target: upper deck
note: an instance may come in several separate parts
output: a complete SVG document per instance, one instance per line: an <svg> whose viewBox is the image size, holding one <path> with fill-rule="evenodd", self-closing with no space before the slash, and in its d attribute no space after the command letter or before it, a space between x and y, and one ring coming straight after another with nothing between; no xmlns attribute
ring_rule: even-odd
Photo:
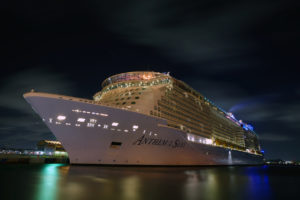
<svg viewBox="0 0 300 200"><path fill-rule="evenodd" d="M168 74L156 72L146 71L136 71L134 72L130 72L118 74L110 77L106 79L102 82L102 88L104 88L109 85L115 83L129 81L136 81L140 80L141 81L145 81L156 78L164 77L168 76Z"/></svg>
<svg viewBox="0 0 300 200"><path fill-rule="evenodd" d="M203 100L205 102L210 106L224 115L228 119L238 126L242 126L245 130L250 131L255 134L257 134L253 130L252 126L242 122L242 121L236 119L232 114L227 112L221 108L205 97L197 91L182 81L176 79L170 76L169 73L162 73L150 71L136 71L130 72L122 73L109 77L102 82L102 90L94 95L94 98L97 102L100 98L99 98L102 94L120 87L124 88L128 87L137 86L137 85L145 87L150 85L151 86L162 83L170 83L173 85L178 87L188 94L193 96L197 99ZM167 81L158 82L157 79L162 80L166 79ZM125 84L130 82L131 83L137 83L135 84Z"/></svg>

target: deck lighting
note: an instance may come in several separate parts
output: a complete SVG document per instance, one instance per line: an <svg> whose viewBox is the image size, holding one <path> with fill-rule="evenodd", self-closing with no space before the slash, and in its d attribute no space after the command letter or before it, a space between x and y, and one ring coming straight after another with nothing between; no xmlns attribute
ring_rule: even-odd
<svg viewBox="0 0 300 200"><path fill-rule="evenodd" d="M60 116L57 116L57 120L62 121L66 119L66 116L62 115L58 115Z"/></svg>

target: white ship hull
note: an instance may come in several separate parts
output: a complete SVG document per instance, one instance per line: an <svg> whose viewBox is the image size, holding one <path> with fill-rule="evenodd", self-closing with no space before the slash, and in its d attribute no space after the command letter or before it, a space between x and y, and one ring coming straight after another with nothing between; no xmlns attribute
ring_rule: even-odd
<svg viewBox="0 0 300 200"><path fill-rule="evenodd" d="M166 120L130 111L99 105L87 100L86 101L71 97L41 93L28 93L23 96L31 104L33 108L41 117L52 132L61 143L68 153L71 164L101 164L124 165L230 165L259 164L263 164L263 157L258 155L248 153L200 143L195 143L187 139L187 133L167 126ZM66 119L60 120L56 119L59 115L66 116ZM84 118L86 122L77 122L78 118ZM93 123L88 124L91 118ZM115 122L115 126L111 125Z"/></svg>

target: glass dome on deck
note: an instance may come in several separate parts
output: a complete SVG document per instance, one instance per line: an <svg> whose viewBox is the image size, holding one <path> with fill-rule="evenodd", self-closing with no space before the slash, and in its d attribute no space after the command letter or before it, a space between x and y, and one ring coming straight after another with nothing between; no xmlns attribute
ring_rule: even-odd
<svg viewBox="0 0 300 200"><path fill-rule="evenodd" d="M111 84L114 83L127 81L136 80L149 80L155 78L166 76L167 74L157 72L143 71L139 71L137 72L130 72L118 74L110 77L103 81L102 86L102 88L106 87L106 86Z"/></svg>

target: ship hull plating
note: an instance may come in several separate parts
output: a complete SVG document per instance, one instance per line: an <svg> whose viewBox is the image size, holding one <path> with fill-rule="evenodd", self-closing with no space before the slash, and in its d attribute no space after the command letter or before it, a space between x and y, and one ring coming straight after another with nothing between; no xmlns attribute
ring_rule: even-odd
<svg viewBox="0 0 300 200"><path fill-rule="evenodd" d="M263 163L263 157L258 155L248 153L205 144L197 143L187 140L187 133L167 126L166 120L145 115L135 112L103 106L89 102L85 102L67 97L42 93L28 93L23 96L32 106L34 110L38 113L55 136L62 144L68 153L71 164L102 164L125 165L231 165L254 165ZM64 120L58 120L58 116L65 116Z"/></svg>

